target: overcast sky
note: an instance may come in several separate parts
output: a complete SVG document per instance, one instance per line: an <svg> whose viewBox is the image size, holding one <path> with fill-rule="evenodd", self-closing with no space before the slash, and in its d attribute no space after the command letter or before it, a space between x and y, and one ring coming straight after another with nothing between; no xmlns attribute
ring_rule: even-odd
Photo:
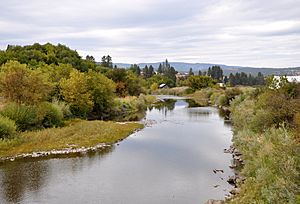
<svg viewBox="0 0 300 204"><path fill-rule="evenodd" d="M90 53L99 61L103 55L110 54L115 62L125 62L130 63L163 61L166 57L171 61L220 63L231 65L237 65L265 67L285 67L300 66L300 0L83 0L0 0L0 49L5 49L8 44L26 45L36 42L43 43L50 42L55 44L62 43L78 51L80 55L85 56Z"/></svg>

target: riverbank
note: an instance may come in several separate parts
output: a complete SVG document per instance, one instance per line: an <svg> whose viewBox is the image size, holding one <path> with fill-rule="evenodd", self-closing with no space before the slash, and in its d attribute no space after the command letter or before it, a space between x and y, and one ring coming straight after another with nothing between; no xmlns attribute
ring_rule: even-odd
<svg viewBox="0 0 300 204"><path fill-rule="evenodd" d="M73 121L68 121L66 127L56 128L52 128L34 131L20 133L17 137L13 139L0 141L0 160L13 160L16 158L28 157L47 156L54 154L63 154L79 152L85 152L104 147L104 146L113 144L125 138L135 131L144 127L143 124L132 122L125 122L121 123L109 121L94 121L72 120Z"/></svg>
<svg viewBox="0 0 300 204"><path fill-rule="evenodd" d="M296 84L287 84L278 89L271 89L265 88L252 93L244 94L235 98L231 103L230 106L234 134L233 139L233 145L240 153L239 158L242 160L243 164L238 174L239 178L244 178L235 181L237 188L230 200L226 202L230 204L249 203L300 203L300 192L299 188L300 184L299 169L300 164L299 155L300 146L299 133L300 122L299 118L300 108L299 104L300 100L300 86Z"/></svg>

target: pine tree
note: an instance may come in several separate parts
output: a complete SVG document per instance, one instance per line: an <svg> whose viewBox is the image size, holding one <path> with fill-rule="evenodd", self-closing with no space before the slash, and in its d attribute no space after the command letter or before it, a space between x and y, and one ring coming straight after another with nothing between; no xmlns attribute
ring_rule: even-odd
<svg viewBox="0 0 300 204"><path fill-rule="evenodd" d="M163 73L162 66L162 64L160 62L157 72L161 74Z"/></svg>
<svg viewBox="0 0 300 204"><path fill-rule="evenodd" d="M194 74L192 68L190 68L189 72L189 76L193 76Z"/></svg>

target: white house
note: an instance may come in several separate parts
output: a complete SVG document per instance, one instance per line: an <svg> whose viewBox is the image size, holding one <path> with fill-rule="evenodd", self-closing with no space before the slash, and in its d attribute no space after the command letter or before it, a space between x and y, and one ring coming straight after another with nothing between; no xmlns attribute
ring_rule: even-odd
<svg viewBox="0 0 300 204"><path fill-rule="evenodd" d="M300 83L300 76L286 76L286 77L288 81L289 82L293 82ZM280 76L274 76L275 79L280 80Z"/></svg>

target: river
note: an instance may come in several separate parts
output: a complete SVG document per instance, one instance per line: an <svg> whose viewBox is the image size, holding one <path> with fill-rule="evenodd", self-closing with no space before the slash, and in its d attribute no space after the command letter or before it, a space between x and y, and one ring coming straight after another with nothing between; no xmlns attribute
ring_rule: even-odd
<svg viewBox="0 0 300 204"><path fill-rule="evenodd" d="M30 159L3 163L0 167L0 203L42 203L61 204L72 203L135 204L201 204L210 199L223 199L232 187L226 181L227 176L234 174L229 167L232 158L230 154L224 154L223 149L230 147L232 135L231 128L218 113L218 109L211 107L192 107L195 105L189 100L176 97L176 100L170 99L155 108L149 109L144 120L151 124L147 126L142 130L133 134L118 144L100 151L81 156L45 159ZM213 169L223 169L224 173L218 172L214 174Z"/></svg>

